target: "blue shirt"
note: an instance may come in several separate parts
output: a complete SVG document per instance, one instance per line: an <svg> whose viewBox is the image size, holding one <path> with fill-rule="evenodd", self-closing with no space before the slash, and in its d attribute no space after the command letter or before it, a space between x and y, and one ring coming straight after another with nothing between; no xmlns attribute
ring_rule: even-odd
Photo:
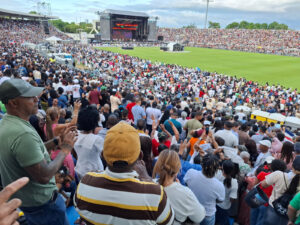
<svg viewBox="0 0 300 225"><path fill-rule="evenodd" d="M67 97L65 95L61 95L58 99L58 106L62 108L66 108L68 104L68 102Z"/></svg>
<svg viewBox="0 0 300 225"><path fill-rule="evenodd" d="M137 121L141 119L145 119L142 117L146 117L146 115L145 111L141 106L137 105L136 105L132 108L132 112L134 119L134 124L137 125Z"/></svg>
<svg viewBox="0 0 300 225"><path fill-rule="evenodd" d="M185 161L181 159L180 162L181 160L181 169L180 173L178 173L177 177L182 185L186 185L183 178L184 178L185 175L189 169L193 169L199 171L203 170L202 169L201 165L197 164L191 164L190 162L186 161Z"/></svg>

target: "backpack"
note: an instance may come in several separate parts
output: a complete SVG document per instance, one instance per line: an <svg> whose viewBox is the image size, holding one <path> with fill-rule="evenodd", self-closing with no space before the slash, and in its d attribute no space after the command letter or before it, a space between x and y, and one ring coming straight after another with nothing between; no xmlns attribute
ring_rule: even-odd
<svg viewBox="0 0 300 225"><path fill-rule="evenodd" d="M279 215L288 218L288 214L287 216L289 202L293 199L294 195L288 194L289 193L284 193L282 196L272 202L275 212ZM284 173L283 173L286 189L288 189L285 176Z"/></svg>

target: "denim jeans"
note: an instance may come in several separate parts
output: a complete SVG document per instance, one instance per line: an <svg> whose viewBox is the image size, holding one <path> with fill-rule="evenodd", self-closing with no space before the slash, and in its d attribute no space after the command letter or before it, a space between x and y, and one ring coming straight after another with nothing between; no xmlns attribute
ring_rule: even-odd
<svg viewBox="0 0 300 225"><path fill-rule="evenodd" d="M65 203L61 195L62 194L58 194L56 198L47 202L47 203L41 206L35 207L21 207L22 212L23 211L27 221L28 225L69 225L69 224L66 213L66 208Z"/></svg>
<svg viewBox="0 0 300 225"><path fill-rule="evenodd" d="M251 208L250 215L250 225L263 225L264 220L265 212L267 208L263 205L257 208Z"/></svg>
<svg viewBox="0 0 300 225"><path fill-rule="evenodd" d="M215 225L215 215L211 216L206 216L202 222L201 221L200 225Z"/></svg>
<svg viewBox="0 0 300 225"><path fill-rule="evenodd" d="M263 225L286 225L288 222L288 218L283 217L277 214L273 207L269 206L268 206L265 213Z"/></svg>
<svg viewBox="0 0 300 225"><path fill-rule="evenodd" d="M216 216L215 216L216 218L215 219L217 224L222 225L230 225L229 219L228 210L222 209L221 207L217 206Z"/></svg>

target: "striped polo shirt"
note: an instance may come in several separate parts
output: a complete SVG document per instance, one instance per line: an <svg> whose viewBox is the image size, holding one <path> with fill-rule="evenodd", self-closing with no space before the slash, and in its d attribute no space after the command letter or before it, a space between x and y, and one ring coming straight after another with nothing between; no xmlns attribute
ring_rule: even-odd
<svg viewBox="0 0 300 225"><path fill-rule="evenodd" d="M133 225L156 224L167 225L173 223L174 218L174 214L162 186L151 182L143 182L138 179L138 175L135 171L126 173L114 173L107 168L104 172L99 173L91 172L85 175L78 186L75 198L75 206L82 219L88 224L94 224L98 225L107 224L112 224L119 225L126 224Z"/></svg>

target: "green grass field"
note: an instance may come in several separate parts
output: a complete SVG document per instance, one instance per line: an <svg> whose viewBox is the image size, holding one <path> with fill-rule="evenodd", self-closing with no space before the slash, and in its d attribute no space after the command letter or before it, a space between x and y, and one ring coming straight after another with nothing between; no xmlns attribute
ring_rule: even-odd
<svg viewBox="0 0 300 225"><path fill-rule="evenodd" d="M202 70L206 70L212 72L216 72L233 76L244 77L250 80L257 81L263 84L268 81L271 84L280 84L286 87L296 88L300 89L300 58L294 57L272 55L253 53L242 52L223 50L185 47L185 53L173 53L160 51L159 47L137 47L133 50L122 50L121 48L113 47L102 47L101 49L105 50L138 57L144 59L148 59L154 62L162 62L170 64L177 64L186 67L198 67Z"/></svg>

